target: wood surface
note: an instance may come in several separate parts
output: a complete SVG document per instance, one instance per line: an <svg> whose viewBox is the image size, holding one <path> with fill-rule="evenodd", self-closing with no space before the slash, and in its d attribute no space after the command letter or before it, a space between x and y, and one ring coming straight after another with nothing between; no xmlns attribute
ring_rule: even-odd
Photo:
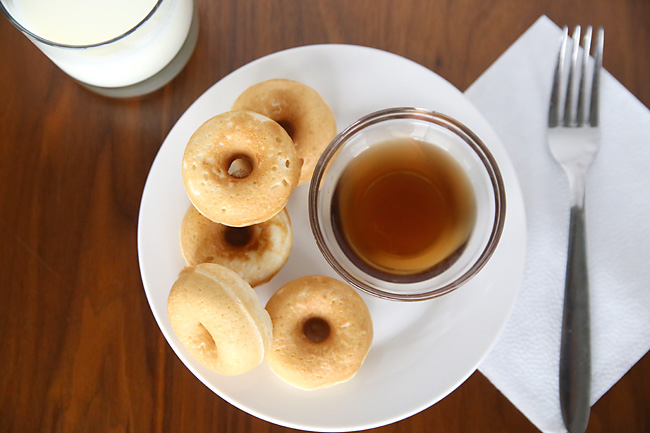
<svg viewBox="0 0 650 433"><path fill-rule="evenodd" d="M112 100L92 94L64 74L4 18L0 17L0 378L0 432L285 432L289 430L246 414L212 393L181 364L160 332L149 309L139 274L136 239L139 205L147 173L164 138L187 107L217 80L256 58L290 47L319 43L347 43L375 47L407 57L437 72L463 91L543 13L560 25L593 24L606 27L605 67L645 105L650 106L650 3L646 0L548 0L526 1L502 0L198 0L201 24L197 48L185 69L172 83L149 96L127 100ZM382 433L417 432L536 432L536 428L478 371L461 386L437 404L406 420L373 430ZM646 355L593 407L588 432L650 432L650 355Z"/></svg>

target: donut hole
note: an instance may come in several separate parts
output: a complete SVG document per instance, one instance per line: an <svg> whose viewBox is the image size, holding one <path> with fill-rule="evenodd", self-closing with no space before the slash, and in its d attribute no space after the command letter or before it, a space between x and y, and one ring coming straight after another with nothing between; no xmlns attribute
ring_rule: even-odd
<svg viewBox="0 0 650 433"><path fill-rule="evenodd" d="M224 231L224 238L226 242L230 245L234 247L242 247L248 244L251 240L253 235L252 230L250 226L246 227L227 227Z"/></svg>
<svg viewBox="0 0 650 433"><path fill-rule="evenodd" d="M292 140L293 142L294 138L295 130L293 125L291 121L285 120L281 120L277 122L287 133Z"/></svg>
<svg viewBox="0 0 650 433"><path fill-rule="evenodd" d="M234 155L230 160L228 164L228 174L233 177L237 179L242 179L248 177L252 172L254 167L253 160L249 157L245 155Z"/></svg>
<svg viewBox="0 0 650 433"><path fill-rule="evenodd" d="M205 353L212 353L216 351L216 343L214 339L210 333L205 327L202 323L199 323L197 333L195 337L200 350L201 350Z"/></svg>
<svg viewBox="0 0 650 433"><path fill-rule="evenodd" d="M308 319L307 319L303 325L303 333L311 342L316 343L321 343L326 340L329 336L331 331L329 324L326 320L318 317L313 317Z"/></svg>

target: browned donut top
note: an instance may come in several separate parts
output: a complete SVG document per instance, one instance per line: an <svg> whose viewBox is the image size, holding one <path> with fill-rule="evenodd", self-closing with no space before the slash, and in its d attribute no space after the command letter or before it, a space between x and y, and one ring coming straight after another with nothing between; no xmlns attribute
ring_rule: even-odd
<svg viewBox="0 0 650 433"><path fill-rule="evenodd" d="M373 337L372 319L364 301L356 291L341 281L325 276L307 276L290 282L277 291L267 303L266 308L272 319L274 336L271 350L267 355L267 360L273 371L288 383L303 389L314 389L333 385L351 378L357 371L368 353Z"/></svg>
<svg viewBox="0 0 650 433"><path fill-rule="evenodd" d="M284 207L300 176L300 162L290 137L278 123L258 113L244 111L223 113L211 118L198 128L191 137L184 152L182 169L183 179L188 196L198 211L212 221L230 226L240 227L255 224L269 219Z"/></svg>
<svg viewBox="0 0 650 433"><path fill-rule="evenodd" d="M248 227L231 227L212 222L197 211L191 204L182 220L180 238L181 250L186 261L191 266L203 263L215 263L223 265L235 271L253 287L269 280L277 273L287 260L292 247L293 236L288 212L284 209L269 220Z"/></svg>

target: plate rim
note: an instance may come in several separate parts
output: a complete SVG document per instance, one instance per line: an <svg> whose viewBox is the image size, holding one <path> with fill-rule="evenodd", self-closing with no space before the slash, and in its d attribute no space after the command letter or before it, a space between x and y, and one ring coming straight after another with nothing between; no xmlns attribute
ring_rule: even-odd
<svg viewBox="0 0 650 433"><path fill-rule="evenodd" d="M511 174L508 187L508 210L506 214L506 226L509 219L511 206L515 203L525 223L525 213L521 191L511 162L499 137L479 111L463 93L433 71L414 61L400 55L372 47L348 44L316 44L294 47L268 54L243 65L218 80L193 101L178 119L164 139L152 163L143 189L138 219L137 245L138 249L138 261L145 294L155 320L165 339L177 356L196 378L221 398L236 407L263 420L295 429L322 431L354 431L378 427L396 422L409 417L430 407L456 389L476 371L481 362L495 345L505 326L508 318L511 314L519 292L523 275L523 259L521 259L517 280L517 287L506 308L507 313L500 323L486 350L475 363L474 367L456 380L454 385L438 399L423 401L421 405L408 412L388 418L383 418L374 423L369 423L337 427L308 425L284 419L280 420L247 405L218 390L213 384L206 383L195 369L185 361L168 337L168 330L162 325L158 314L164 314L156 309L152 300L145 269L145 265L141 249L143 232L142 227L145 203L152 179L151 173L160 161L161 156L168 140L188 117L194 114L197 106L219 85L235 76L245 68L252 68L270 58L282 55L290 55L297 51L317 49L334 49L369 50L378 55L390 57L395 61L410 63L412 67L420 68L433 77L443 81L463 98L465 102L475 108L476 113L492 134L493 138L502 149L502 155L498 158L500 166L505 162ZM524 238L518 242L525 246L526 230L524 226L520 231ZM493 141L487 146L494 146Z"/></svg>

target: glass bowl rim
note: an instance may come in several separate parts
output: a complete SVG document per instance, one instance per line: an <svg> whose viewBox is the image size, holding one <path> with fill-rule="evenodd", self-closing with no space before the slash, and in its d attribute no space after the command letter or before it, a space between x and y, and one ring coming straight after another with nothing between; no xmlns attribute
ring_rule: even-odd
<svg viewBox="0 0 650 433"><path fill-rule="evenodd" d="M489 261L497 247L505 226L506 208L506 194L502 175L495 158L481 139L469 128L451 116L431 110L412 107L395 107L376 111L362 117L347 127L332 140L322 154L315 168L310 184L308 198L308 207L310 226L318 247L327 262L347 283L362 291L379 298L397 301L420 301L435 298L456 290L476 275ZM319 197L319 186L326 173L326 169L344 143L363 129L381 122L399 119L414 119L432 123L449 130L463 140L477 155L490 178L491 188L494 194L495 214L489 238L480 255L468 269L452 281L440 287L415 293L395 293L365 284L347 271L339 262L329 248L320 229L320 219L318 215Z"/></svg>

